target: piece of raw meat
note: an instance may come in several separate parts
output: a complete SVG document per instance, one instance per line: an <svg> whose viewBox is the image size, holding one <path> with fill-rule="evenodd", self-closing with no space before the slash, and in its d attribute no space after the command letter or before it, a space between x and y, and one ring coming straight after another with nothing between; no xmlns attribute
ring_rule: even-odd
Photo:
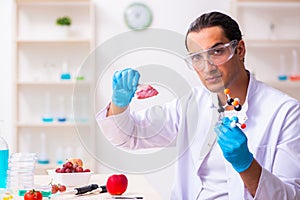
<svg viewBox="0 0 300 200"><path fill-rule="evenodd" d="M150 85L148 84L144 84L139 86L137 92L136 90L137 99L143 99L148 98L154 96L156 96L158 93L158 91Z"/></svg>

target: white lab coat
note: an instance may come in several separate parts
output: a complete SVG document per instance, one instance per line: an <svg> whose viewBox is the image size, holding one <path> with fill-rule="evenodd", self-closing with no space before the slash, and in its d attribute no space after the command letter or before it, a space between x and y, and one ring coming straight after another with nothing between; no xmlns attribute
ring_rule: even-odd
<svg viewBox="0 0 300 200"><path fill-rule="evenodd" d="M245 187L238 173L237 174L228 162L226 165L226 175L228 180L229 192L229 200L253 199L262 200L287 200L300 199L300 102L258 81L251 75L247 93L247 97L242 109L248 118L246 121L247 127L244 131L248 138L248 145L255 158L263 168L255 198L253 198ZM211 118L212 114L210 93L204 88L195 88L189 95L169 103L159 108L157 107L148 109L139 113L132 112L129 108L124 112L118 115L106 117L106 108L99 112L96 117L100 128L110 142L116 145L131 149L166 146L176 138L178 147L183 153L179 158L177 162L176 175L176 179L172 194L172 199L194 200L197 199L202 187L201 179L197 172L206 156L200 156L200 153L205 146L205 139L209 133L209 128L212 122ZM134 135L141 134L147 135L149 126L154 121L157 123L164 120L163 127L160 123L159 134L146 140L139 140ZM159 120L153 120L153 113L157 113L158 109L161 119ZM131 135L124 134L124 131L133 134Z"/></svg>

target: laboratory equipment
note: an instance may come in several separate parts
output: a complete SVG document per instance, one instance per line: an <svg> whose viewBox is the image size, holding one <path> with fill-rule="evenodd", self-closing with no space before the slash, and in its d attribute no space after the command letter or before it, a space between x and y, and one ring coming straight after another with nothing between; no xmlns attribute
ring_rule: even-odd
<svg viewBox="0 0 300 200"><path fill-rule="evenodd" d="M278 80L283 81L288 79L288 77L286 71L286 64L285 55L281 54L280 55L280 64L279 69Z"/></svg>
<svg viewBox="0 0 300 200"><path fill-rule="evenodd" d="M292 72L290 76L290 80L293 81L300 81L300 68L298 60L298 55L296 50L295 48L292 52L293 61L293 65Z"/></svg>
<svg viewBox="0 0 300 200"><path fill-rule="evenodd" d="M57 117L58 122L63 122L67 121L66 115L65 112L65 100L64 96L60 96L59 99L59 106L58 104L59 108L59 110L58 119Z"/></svg>
<svg viewBox="0 0 300 200"><path fill-rule="evenodd" d="M62 66L62 73L60 78L62 79L60 80L70 80L71 79L71 75L69 71L67 62L64 62Z"/></svg>
<svg viewBox="0 0 300 200"><path fill-rule="evenodd" d="M53 118L51 111L51 103L50 94L47 92L46 91L44 98L44 113L42 119L43 122L53 122L54 119Z"/></svg>
<svg viewBox="0 0 300 200"><path fill-rule="evenodd" d="M41 149L39 154L38 155L38 163L41 164L49 164L50 161L49 160L47 153L47 146L46 137L45 133L41 133L40 138L40 147Z"/></svg>
<svg viewBox="0 0 300 200"><path fill-rule="evenodd" d="M35 164L37 159L37 155L34 153L15 153L10 156L8 166L8 172L7 187L9 191L13 194L18 194L19 189L20 190L29 190L33 188L34 186L34 176Z"/></svg>
<svg viewBox="0 0 300 200"><path fill-rule="evenodd" d="M4 132L4 122L2 121L0 121L0 190L6 188L7 172L8 166L9 152L8 145L4 138L3 139L2 135Z"/></svg>

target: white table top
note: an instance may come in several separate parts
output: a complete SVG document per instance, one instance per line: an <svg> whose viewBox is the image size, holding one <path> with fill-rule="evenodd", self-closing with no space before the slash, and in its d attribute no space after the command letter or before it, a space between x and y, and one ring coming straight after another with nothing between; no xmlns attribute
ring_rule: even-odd
<svg viewBox="0 0 300 200"><path fill-rule="evenodd" d="M126 191L122 196L127 197L133 197L137 196L139 197L143 197L143 200L160 200L163 198L158 194L160 193L156 192L143 175L127 175L126 173L126 175L128 179L128 187ZM102 200L115 199L108 193L104 193L100 194L99 191L98 192L90 193L83 195L79 195L65 194L61 193L61 194L53 197L50 199L67 200L75 199L80 200L87 200L85 199L94 200L92 199ZM105 185L106 181L109 176L110 175L104 174L93 174L90 180L90 184L92 184ZM46 185L50 183L51 182L51 178L47 175L36 175L35 178L35 184L38 185ZM23 197L14 197L14 199L24 200L23 199ZM71 188L67 188L67 190L69 189ZM47 199L49 198L45 198L43 199ZM133 199L135 198L130 198Z"/></svg>

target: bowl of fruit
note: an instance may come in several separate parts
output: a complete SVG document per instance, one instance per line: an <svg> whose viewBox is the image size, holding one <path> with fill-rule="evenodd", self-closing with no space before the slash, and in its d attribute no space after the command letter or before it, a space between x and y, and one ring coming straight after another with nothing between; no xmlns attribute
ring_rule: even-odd
<svg viewBox="0 0 300 200"><path fill-rule="evenodd" d="M89 182L90 178L92 174L91 170L83 167L83 163L81 159L68 159L62 166L55 169L48 170L48 175L53 179L51 180L55 183L59 183L69 187L74 187L87 185Z"/></svg>

